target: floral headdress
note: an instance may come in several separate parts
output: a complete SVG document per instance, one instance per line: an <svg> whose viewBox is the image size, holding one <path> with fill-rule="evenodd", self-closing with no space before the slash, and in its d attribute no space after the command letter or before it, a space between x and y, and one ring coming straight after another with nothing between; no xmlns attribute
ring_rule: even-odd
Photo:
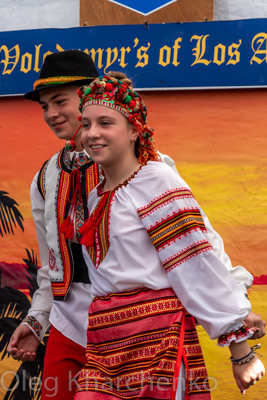
<svg viewBox="0 0 267 400"><path fill-rule="evenodd" d="M81 100L79 108L81 113L85 107L92 105L100 105L114 109L124 115L129 121L133 123L139 133L138 147L139 159L140 163L144 163L150 160L153 161L158 161L158 155L154 145L153 134L153 130L147 126L147 109L140 95L136 92L125 82L110 76L103 76L97 78L88 85L83 86L78 90L78 94Z"/></svg>

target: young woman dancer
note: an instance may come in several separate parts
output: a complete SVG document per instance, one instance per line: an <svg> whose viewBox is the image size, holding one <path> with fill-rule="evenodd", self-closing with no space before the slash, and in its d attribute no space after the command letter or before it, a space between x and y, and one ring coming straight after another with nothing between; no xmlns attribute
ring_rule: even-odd
<svg viewBox="0 0 267 400"><path fill-rule="evenodd" d="M254 333L243 322L250 310L250 304L225 267L216 256L210 243L198 204L187 184L163 163L158 162L158 155L153 142L153 132L147 125L147 110L142 98L124 81L111 77L104 76L81 88L78 92L81 99L80 108L82 112L82 142L85 149L95 162L101 165L105 179L90 193L88 204L90 215L81 229L84 258L87 264L92 285L93 300L89 308L88 340L86 353L87 362L80 374L75 400L93 399L109 400L121 398L134 399L172 399L209 400L210 396L207 374L195 327L195 319L202 325L212 339L217 338L219 346L229 346L235 379L242 393L264 375L264 367L246 341Z"/></svg>

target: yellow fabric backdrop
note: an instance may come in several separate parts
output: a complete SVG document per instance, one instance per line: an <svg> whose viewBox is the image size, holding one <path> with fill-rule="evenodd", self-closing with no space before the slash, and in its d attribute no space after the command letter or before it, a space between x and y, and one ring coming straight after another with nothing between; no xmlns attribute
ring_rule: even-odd
<svg viewBox="0 0 267 400"><path fill-rule="evenodd" d="M234 266L242 265L255 275L255 283L249 293L253 310L260 313L263 319L267 319L267 280L266 263L267 215L266 211L267 193L267 154L266 115L267 91L262 90L231 90L164 92L144 92L143 96L147 103L149 125L155 129L156 145L161 152L169 155L175 160L178 171L191 187L196 198L208 216L213 226L224 239L225 246ZM1 146L0 169L0 191L4 191L18 203L17 207L23 218L24 233L19 227L14 228L14 234L4 234L0 238L0 254L1 288L12 287L30 297L24 259L26 255L25 248L38 254L35 232L31 214L29 190L32 178L44 161L61 148L62 144L49 130L45 125L39 105L19 97L0 98L0 118ZM200 327L200 336L211 382L213 400L238 399L240 395L232 377L228 351L217 347L215 342L211 342ZM0 331L0 398L6 399L11 398L7 389L13 377L8 371L16 371L21 364L14 361L5 354L4 337ZM263 378L261 382L247 392L246 398L255 400L266 398L267 379ZM266 337L261 340L263 361L267 360L267 341ZM33 391L30 399L39 399L39 392ZM10 315L10 309L2 311L2 319Z"/></svg>

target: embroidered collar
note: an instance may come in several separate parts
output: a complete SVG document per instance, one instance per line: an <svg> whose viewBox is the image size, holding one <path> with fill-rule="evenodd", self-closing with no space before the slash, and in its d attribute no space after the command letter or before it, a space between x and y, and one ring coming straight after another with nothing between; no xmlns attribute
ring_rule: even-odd
<svg viewBox="0 0 267 400"><path fill-rule="evenodd" d="M99 197L105 194L106 193L110 192L114 192L118 190L120 188L127 185L138 173L146 163L145 163L141 165L140 166L130 177L129 177L122 183L117 186L113 189L109 191L103 191L103 188L105 184L106 180L106 178L105 177L97 187L97 194Z"/></svg>
<svg viewBox="0 0 267 400"><path fill-rule="evenodd" d="M77 169L81 167L87 163L91 161L91 158L86 154L84 150L83 151L77 152L73 152L65 151L64 154L64 162L67 167L68 168L72 170L73 169Z"/></svg>

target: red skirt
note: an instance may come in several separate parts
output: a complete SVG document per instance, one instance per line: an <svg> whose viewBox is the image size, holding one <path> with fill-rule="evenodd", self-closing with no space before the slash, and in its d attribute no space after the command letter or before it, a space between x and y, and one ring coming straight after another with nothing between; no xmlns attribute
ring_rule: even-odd
<svg viewBox="0 0 267 400"><path fill-rule="evenodd" d="M88 342L86 352L87 363L82 370L79 376L75 400L106 400L125 399L130 400L141 399L146 400L159 399L170 400L173 395L172 387L177 387L177 381L174 382L174 374L180 337L183 314L185 314L184 335L182 352L186 369L186 381L184 385L187 398L191 400L211 400L207 374L195 326L194 318L186 312L172 289L152 290L145 288L140 288L131 292L117 293L95 298L90 307L89 311Z"/></svg>

